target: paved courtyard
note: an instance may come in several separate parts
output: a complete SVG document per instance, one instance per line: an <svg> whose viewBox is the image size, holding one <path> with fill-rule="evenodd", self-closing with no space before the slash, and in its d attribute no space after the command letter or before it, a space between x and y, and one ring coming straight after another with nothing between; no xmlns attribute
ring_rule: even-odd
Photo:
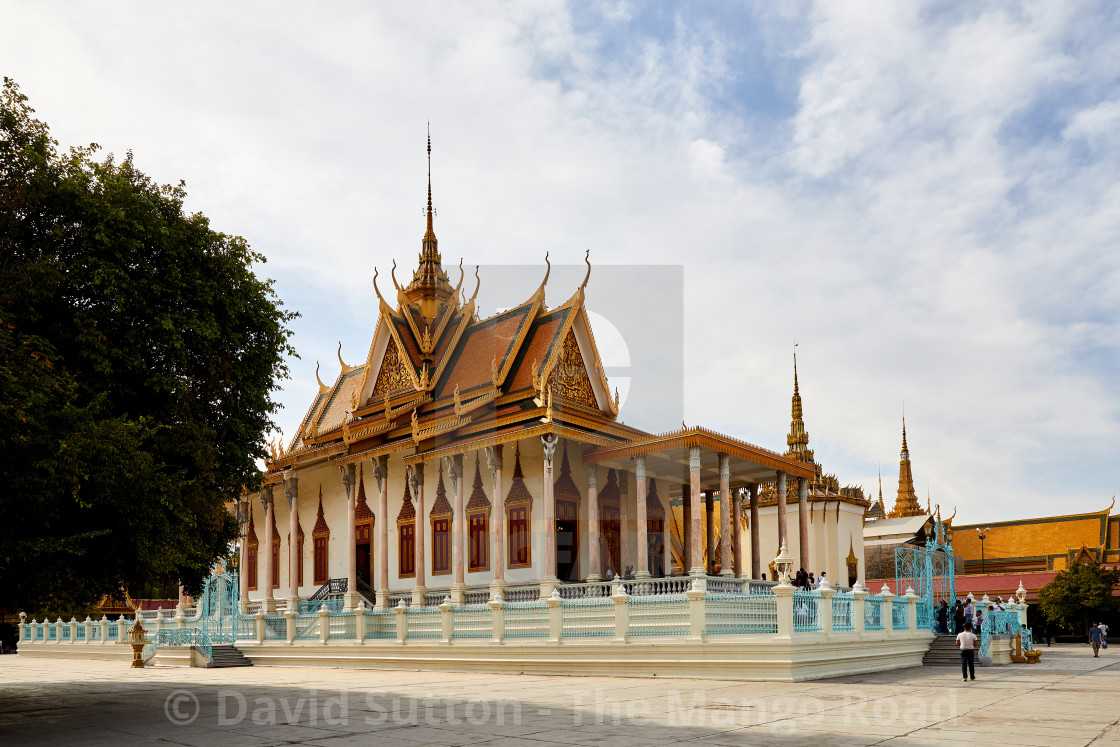
<svg viewBox="0 0 1120 747"><path fill-rule="evenodd" d="M958 669L925 668L796 684L782 684L663 679L559 677L263 667L212 670L161 668L134 670L117 663L0 657L0 744L131 745L158 743L190 745L421 745L650 745L683 743L703 745L773 744L1006 745L1120 745L1120 668L1110 651L1095 660L1087 646L1056 646L1045 650L1042 664L979 669L976 682L961 683Z"/></svg>

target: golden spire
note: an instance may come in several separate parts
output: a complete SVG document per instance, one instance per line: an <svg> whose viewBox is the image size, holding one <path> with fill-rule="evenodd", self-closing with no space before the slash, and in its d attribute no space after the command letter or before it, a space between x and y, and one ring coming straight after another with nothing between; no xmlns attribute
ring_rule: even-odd
<svg viewBox="0 0 1120 747"><path fill-rule="evenodd" d="M438 249L438 242L434 232L433 218L435 213L432 200L431 173L431 143L429 126L427 141L428 173L428 195L426 211L426 231L423 238L418 267L414 273L412 282L403 290L412 303L419 303L421 313L428 319L433 319L437 315L439 303L455 296L455 292L442 267L442 259Z"/></svg>
<svg viewBox="0 0 1120 747"><path fill-rule="evenodd" d="M900 454L900 461L898 491L895 505L889 515L892 518L925 515L916 497L912 474L910 458L906 439L905 420L903 416L903 431L902 448Z"/></svg>
<svg viewBox="0 0 1120 747"><path fill-rule="evenodd" d="M794 389L792 399L792 416L790 432L787 438L788 451L786 455L803 462L813 463L813 452L807 448L809 439L803 419L802 401L799 392L796 352L797 345L795 342L794 361Z"/></svg>

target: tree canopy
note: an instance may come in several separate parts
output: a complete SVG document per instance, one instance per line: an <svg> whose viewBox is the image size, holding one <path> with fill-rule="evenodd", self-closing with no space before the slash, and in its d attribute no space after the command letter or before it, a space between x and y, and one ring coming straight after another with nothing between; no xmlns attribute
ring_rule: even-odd
<svg viewBox="0 0 1120 747"><path fill-rule="evenodd" d="M1112 595L1113 588L1120 583L1120 570L1113 568L1104 568L1096 563L1080 563L1060 572L1039 591L1039 602L1046 617L1054 623L1075 632L1083 632L1092 623L1111 616L1117 608L1117 601Z"/></svg>
<svg viewBox="0 0 1120 747"><path fill-rule="evenodd" d="M179 582L196 591L216 558L227 555L238 530L224 505L261 481L256 461L265 455L265 437L278 406L271 395L286 374L292 313L284 310L269 281L256 277L252 268L265 260L243 238L214 231L204 215L184 213L185 184L159 185L137 168L130 151L124 159L96 158L97 144L62 152L15 83L6 78L0 97L0 517L0 609L74 609L121 589Z"/></svg>

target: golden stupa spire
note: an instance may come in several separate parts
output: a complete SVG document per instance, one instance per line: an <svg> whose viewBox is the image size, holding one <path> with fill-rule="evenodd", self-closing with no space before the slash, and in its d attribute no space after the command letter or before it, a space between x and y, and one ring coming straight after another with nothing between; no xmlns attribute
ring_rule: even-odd
<svg viewBox="0 0 1120 747"><path fill-rule="evenodd" d="M906 438L905 418L903 416L903 429L902 448L900 454L900 460L898 490L895 505L889 515L892 518L925 515L915 494L910 458Z"/></svg>
<svg viewBox="0 0 1120 747"><path fill-rule="evenodd" d="M790 432L787 438L788 451L786 455L794 458L800 461L813 463L813 452L807 448L810 439L804 425L802 401L799 392L796 352L797 343L795 343L794 358L794 389L792 399L792 415Z"/></svg>
<svg viewBox="0 0 1120 747"><path fill-rule="evenodd" d="M434 230L434 210L432 198L431 173L431 142L429 125L427 140L428 178L428 190L426 211L426 230L422 240L422 247L419 257L419 263L411 282L404 291L410 302L418 304L421 312L427 319L432 319L436 316L440 303L450 299L454 301L455 293L442 266L442 259L438 249L438 243Z"/></svg>

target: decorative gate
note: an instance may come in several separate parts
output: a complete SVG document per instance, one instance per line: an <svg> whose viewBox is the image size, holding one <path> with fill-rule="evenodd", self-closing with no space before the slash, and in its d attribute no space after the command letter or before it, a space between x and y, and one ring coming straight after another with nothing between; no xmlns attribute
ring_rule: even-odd
<svg viewBox="0 0 1120 747"><path fill-rule="evenodd" d="M235 638L235 622L239 612L239 587L237 570L225 572L220 563L206 582L198 603L199 617L203 628L208 634L212 643L223 644L232 643Z"/></svg>
<svg viewBox="0 0 1120 747"><path fill-rule="evenodd" d="M951 541L947 535L945 523L938 516L935 520L932 536L927 534L925 547L900 547L895 549L895 594L904 594L907 588L913 588L918 597L917 604L917 629L925 628L936 632L937 626L936 609L943 600L948 605L950 615L956 598L954 561Z"/></svg>

